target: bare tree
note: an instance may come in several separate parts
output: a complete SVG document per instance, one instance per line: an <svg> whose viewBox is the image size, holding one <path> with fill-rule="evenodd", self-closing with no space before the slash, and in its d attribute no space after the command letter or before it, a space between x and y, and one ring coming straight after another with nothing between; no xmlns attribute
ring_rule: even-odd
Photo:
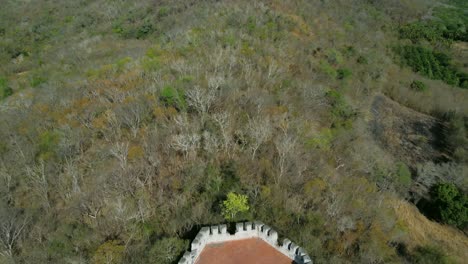
<svg viewBox="0 0 468 264"><path fill-rule="evenodd" d="M80 183L79 185L80 176L78 171L78 167L77 167L75 162L68 159L67 159L65 163L65 171L67 174L71 179L71 189L73 193L79 193L81 192Z"/></svg>
<svg viewBox="0 0 468 264"><path fill-rule="evenodd" d="M221 75L217 75L219 76L211 76L207 78L208 80L208 86L211 90L216 91L219 87L225 83L225 78Z"/></svg>
<svg viewBox="0 0 468 264"><path fill-rule="evenodd" d="M215 90L213 89L206 89L204 90L197 86L190 90L186 93L188 104L192 107L201 115L202 120L202 124L203 122L205 114L208 112L213 103L215 99Z"/></svg>
<svg viewBox="0 0 468 264"><path fill-rule="evenodd" d="M204 150L210 153L216 153L219 149L220 145L221 145L216 135L213 134L208 132L209 131L204 131L202 136L203 138L204 145L203 146Z"/></svg>
<svg viewBox="0 0 468 264"><path fill-rule="evenodd" d="M181 74L182 75L188 75L190 68L186 60L181 59L177 59L177 60L172 61L170 67Z"/></svg>
<svg viewBox="0 0 468 264"><path fill-rule="evenodd" d="M145 104L143 103L132 103L132 104L128 106L121 109L121 113L122 119L123 124L127 126L131 130L133 138L136 138L139 129L144 117L147 112L147 108Z"/></svg>
<svg viewBox="0 0 468 264"><path fill-rule="evenodd" d="M104 136L107 141L112 141L112 138L119 139L121 138L121 131L120 126L121 128L121 122L116 116L115 112L109 109L104 113L106 120L108 124L108 128Z"/></svg>
<svg viewBox="0 0 468 264"><path fill-rule="evenodd" d="M283 134L283 136L279 137L276 138L274 142L278 155L278 162L279 172L278 176L276 180L276 184L279 184L283 176L287 166L287 159L290 154L294 149L296 144L296 139L290 135Z"/></svg>
<svg viewBox="0 0 468 264"><path fill-rule="evenodd" d="M127 142L123 142L119 143L115 143L115 144L111 149L110 151L111 155L112 155L119 160L120 167L123 169L125 169L127 165L127 160L129 147L129 143Z"/></svg>
<svg viewBox="0 0 468 264"><path fill-rule="evenodd" d="M79 206L83 216L86 216L92 219L97 219L100 214L104 205L104 203L100 196L98 199L92 199L88 197L88 198L83 200L80 204Z"/></svg>
<svg viewBox="0 0 468 264"><path fill-rule="evenodd" d="M190 123L186 114L180 114L182 115L177 115L174 119L176 126L180 132L188 132L190 129Z"/></svg>
<svg viewBox="0 0 468 264"><path fill-rule="evenodd" d="M16 246L19 242L29 222L29 218L22 215L19 210L17 210L6 208L2 208L0 215L0 245L3 249L0 253L0 255L5 256L11 257Z"/></svg>
<svg viewBox="0 0 468 264"><path fill-rule="evenodd" d="M31 186L33 191L38 195L42 202L45 208L48 209L51 207L49 199L49 183L45 171L45 167L44 163L41 159L36 166L32 167L26 167L26 173L28 177L29 183Z"/></svg>
<svg viewBox="0 0 468 264"><path fill-rule="evenodd" d="M249 145L252 155L252 161L255 157L256 153L258 149L270 136L272 132L272 128L271 124L269 120L264 118L264 119L257 118L255 119L250 119L247 126L247 130L248 134L251 139L251 141Z"/></svg>
<svg viewBox="0 0 468 264"><path fill-rule="evenodd" d="M229 113L225 112L221 113L217 113L212 116L213 119L219 127L221 134L223 142L222 145L224 151L226 152L230 150L230 148L232 141L231 133L230 129L232 128L232 122Z"/></svg>
<svg viewBox="0 0 468 264"><path fill-rule="evenodd" d="M183 134L179 135L176 135L172 137L171 147L178 151L184 152L184 156L186 159L190 156L189 155L194 153L195 151L199 146L200 140L200 136L196 134Z"/></svg>
<svg viewBox="0 0 468 264"><path fill-rule="evenodd" d="M4 191L6 197L5 197L7 201L12 199L11 189L12 187L12 178L11 174L7 171L5 166L2 163L2 166L0 166L0 178L1 182L0 187L0 194L1 196ZM0 198L4 198L2 197L0 196Z"/></svg>

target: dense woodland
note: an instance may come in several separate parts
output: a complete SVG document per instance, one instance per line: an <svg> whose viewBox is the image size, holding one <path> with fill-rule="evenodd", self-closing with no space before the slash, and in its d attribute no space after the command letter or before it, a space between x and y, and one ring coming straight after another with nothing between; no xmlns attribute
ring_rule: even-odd
<svg viewBox="0 0 468 264"><path fill-rule="evenodd" d="M468 257L468 97L468 2L461 0L152 0L133 1L113 0L0 0L0 263L176 263L202 225L259 219L306 249L316 263L464 263Z"/></svg>

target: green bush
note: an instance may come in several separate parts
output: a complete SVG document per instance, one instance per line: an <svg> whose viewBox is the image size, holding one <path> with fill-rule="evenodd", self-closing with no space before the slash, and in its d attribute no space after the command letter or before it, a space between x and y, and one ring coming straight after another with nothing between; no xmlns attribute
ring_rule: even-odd
<svg viewBox="0 0 468 264"><path fill-rule="evenodd" d="M356 112L346 102L342 94L335 90L331 90L326 93L326 97L331 107L331 113L333 117L333 125L332 123L333 128L343 128L348 129L352 127L352 123L356 116Z"/></svg>
<svg viewBox="0 0 468 264"><path fill-rule="evenodd" d="M8 86L8 82L7 82L6 78L0 77L0 100L1 100L10 96L14 93L13 92L12 88Z"/></svg>
<svg viewBox="0 0 468 264"><path fill-rule="evenodd" d="M333 65L338 65L342 64L344 60L343 56L341 52L335 49L329 49L326 54L328 62Z"/></svg>
<svg viewBox="0 0 468 264"><path fill-rule="evenodd" d="M400 38L405 39L410 39L414 44L420 40L424 39L431 42L444 41L443 34L441 29L435 25L430 23L416 22L414 23L407 24L400 27L399 32Z"/></svg>
<svg viewBox="0 0 468 264"><path fill-rule="evenodd" d="M407 189L408 188L409 188L412 182L411 173L411 172L406 164L400 162L398 163L397 164L397 170L396 172L398 184Z"/></svg>
<svg viewBox="0 0 468 264"><path fill-rule="evenodd" d="M434 186L431 190L432 207L435 211L435 217L442 222L448 224L458 227L462 229L467 225L468 221L468 196L460 191L454 184L448 183L442 183Z"/></svg>
<svg viewBox="0 0 468 264"><path fill-rule="evenodd" d="M420 81L415 80L415 81L412 82L410 86L411 88L412 89L419 92L423 92L427 90L427 88L426 84Z"/></svg>
<svg viewBox="0 0 468 264"><path fill-rule="evenodd" d="M149 22L145 22L144 24L139 27L137 31L136 36L137 39L141 39L146 37L154 31L153 25Z"/></svg>
<svg viewBox="0 0 468 264"><path fill-rule="evenodd" d="M161 18L165 17L169 14L169 10L170 11L168 7L162 6L158 11L158 17Z"/></svg>
<svg viewBox="0 0 468 264"><path fill-rule="evenodd" d="M338 75L338 74L336 70L328 61L322 60L319 65L319 70L324 73L328 76L333 79L336 79Z"/></svg>
<svg viewBox="0 0 468 264"><path fill-rule="evenodd" d="M368 64L368 59L364 56L362 55L357 58L357 63L365 65Z"/></svg>
<svg viewBox="0 0 468 264"><path fill-rule="evenodd" d="M353 57L357 55L357 50L352 46L348 46L343 49L343 55L348 58L349 58Z"/></svg>
<svg viewBox="0 0 468 264"><path fill-rule="evenodd" d="M418 247L416 248L411 256L411 259L412 263L419 264L447 264L452 263L445 255L442 251L435 247L429 246L424 246L422 247Z"/></svg>
<svg viewBox="0 0 468 264"><path fill-rule="evenodd" d="M411 67L414 72L417 72L431 79L437 79L442 80L447 83L454 86L462 86L468 80L466 75L458 71L451 63L451 58L445 54L437 52L418 46L407 45L398 47L394 50L401 56L403 64Z"/></svg>
<svg viewBox="0 0 468 264"><path fill-rule="evenodd" d="M468 41L468 17L466 13L468 6L467 1L463 0L451 0L450 3L451 6L439 6L435 8L433 12L435 17L436 17L440 20L432 22L442 28L442 33L444 38L459 41Z"/></svg>
<svg viewBox="0 0 468 264"><path fill-rule="evenodd" d="M46 160L55 157L57 148L60 140L60 136L57 132L53 131L47 131L39 135L38 151L37 156L40 159Z"/></svg>
<svg viewBox="0 0 468 264"><path fill-rule="evenodd" d="M350 70L346 68L342 68L337 70L337 77L339 80L343 80L346 79L352 75L352 74L351 70Z"/></svg>
<svg viewBox="0 0 468 264"><path fill-rule="evenodd" d="M31 77L30 81L30 85L35 88L44 83L48 80L43 76L39 74L35 74Z"/></svg>
<svg viewBox="0 0 468 264"><path fill-rule="evenodd" d="M185 110L186 108L186 103L183 92L174 88L170 86L167 86L163 88L161 92L160 99L166 106L171 106L179 110Z"/></svg>
<svg viewBox="0 0 468 264"><path fill-rule="evenodd" d="M414 43L415 43L421 40L426 40L432 43L441 43L450 44L451 41L468 41L468 17L466 13L467 6L466 1L460 0L451 0L450 7L446 6L439 6L433 9L433 16L435 19L414 22L401 26L399 29L400 38L405 39L409 39Z"/></svg>

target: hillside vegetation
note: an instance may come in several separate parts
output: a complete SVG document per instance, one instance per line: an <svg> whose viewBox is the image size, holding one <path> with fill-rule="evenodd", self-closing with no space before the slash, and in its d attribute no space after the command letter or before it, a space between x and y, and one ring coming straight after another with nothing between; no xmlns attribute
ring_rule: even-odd
<svg viewBox="0 0 468 264"><path fill-rule="evenodd" d="M0 11L0 263L176 263L202 225L259 219L306 249L316 263L462 263L467 256L468 200L468 137L467 6L464 0L292 0L159 0L124 1L120 0L2 0Z"/></svg>

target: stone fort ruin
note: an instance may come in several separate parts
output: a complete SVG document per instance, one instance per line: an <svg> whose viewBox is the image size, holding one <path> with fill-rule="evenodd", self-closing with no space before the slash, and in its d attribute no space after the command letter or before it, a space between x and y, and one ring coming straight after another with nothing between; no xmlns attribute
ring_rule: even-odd
<svg viewBox="0 0 468 264"><path fill-rule="evenodd" d="M200 264L223 263L262 263L281 264L285 263L306 264L312 264L312 260L302 247L300 247L288 239L284 239L282 244L278 244L278 233L268 226L258 221L253 222L244 222L236 223L236 229L234 234L228 233L226 224L203 227L199 232L191 244L191 251L187 251L180 260L178 264Z"/></svg>

